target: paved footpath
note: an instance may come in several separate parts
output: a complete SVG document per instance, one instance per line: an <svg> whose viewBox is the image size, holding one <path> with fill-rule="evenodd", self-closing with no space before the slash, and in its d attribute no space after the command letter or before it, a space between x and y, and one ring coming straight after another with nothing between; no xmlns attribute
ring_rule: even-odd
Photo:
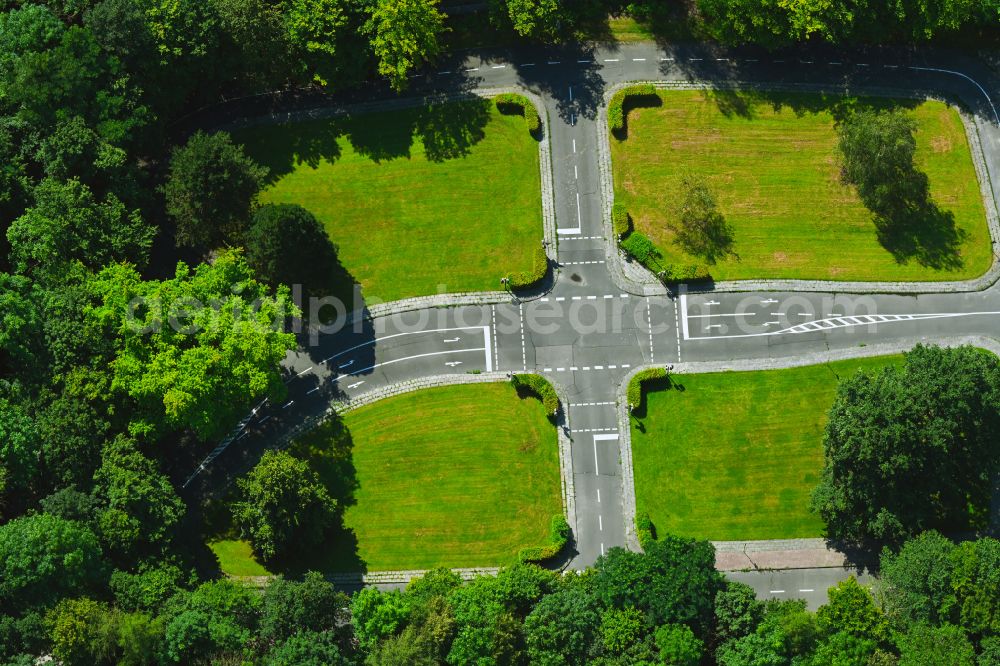
<svg viewBox="0 0 1000 666"><path fill-rule="evenodd" d="M324 417L334 403L342 409L392 393L394 387L445 375L462 382L471 370L489 373L537 372L549 377L558 388L565 408L564 487L575 539L571 568L584 568L613 546L635 546L630 440L619 391L623 381L641 367L673 365L678 372L779 367L908 348L917 342L994 344L1000 325L1000 290L994 285L997 266L982 280L941 285L811 283L797 281L728 283L700 293L683 287L671 294L644 271L622 261L609 234L610 183L603 109L610 92L627 81L655 81L677 85L754 86L940 96L963 105L991 227L996 239L996 202L1000 193L1000 118L990 94L1000 88L982 64L945 53L804 53L780 56L696 47L663 49L649 43L610 48L578 46L560 49L464 54L412 78L414 96L477 90L523 89L541 104L551 171L543 176L546 212L554 211L553 278L544 291L517 299L504 294L443 296L377 310L385 316L358 319L345 330L315 335L284 361L290 395L283 405L263 404L216 452L221 458L199 469L195 485L216 491L252 462L263 448ZM720 569L787 568L786 572L732 573L735 578L754 580L757 590L808 595L847 575L841 556L814 542L808 549L756 544L753 556L720 543Z"/></svg>

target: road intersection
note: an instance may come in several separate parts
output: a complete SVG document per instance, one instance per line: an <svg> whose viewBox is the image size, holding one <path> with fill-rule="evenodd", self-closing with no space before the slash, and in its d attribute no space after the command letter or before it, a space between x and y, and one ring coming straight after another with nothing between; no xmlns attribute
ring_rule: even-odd
<svg viewBox="0 0 1000 666"><path fill-rule="evenodd" d="M674 293L649 283L624 280L607 265L618 259L607 221L610 202L602 180L601 109L608 91L626 81L754 82L933 92L960 102L973 119L982 149L986 176L1000 173L1000 117L988 91L998 89L992 75L978 64L941 53L922 56L877 53L783 56L702 49L671 49L642 45L460 55L412 79L415 92L424 94L458 89L519 87L542 98L550 151L557 239L553 277L544 292L493 303L427 308L356 322L288 355L284 365L289 391L286 403L264 407L233 439L272 440L298 421L323 412L332 400L350 400L388 386L431 375L538 372L548 377L559 390L570 440L575 509L574 569L591 564L610 547L628 545L631 526L621 498L631 477L623 474L621 446L628 446L629 434L621 432L616 398L620 384L642 366L681 364L695 372L698 364L741 359L767 368L770 363L819 353L878 348L879 344L945 343L970 336L996 338L1000 325L1000 287L989 285L905 285L847 291L852 285L782 281L773 291L748 283L718 285L712 290L679 287ZM987 209L995 215L999 176L986 183ZM771 576L756 586L763 591L790 588ZM816 590L826 586L796 579L793 584Z"/></svg>

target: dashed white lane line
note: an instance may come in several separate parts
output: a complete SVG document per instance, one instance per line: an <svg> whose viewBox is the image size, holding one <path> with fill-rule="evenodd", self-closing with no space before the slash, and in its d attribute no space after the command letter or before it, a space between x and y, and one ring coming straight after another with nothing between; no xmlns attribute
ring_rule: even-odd
<svg viewBox="0 0 1000 666"><path fill-rule="evenodd" d="M843 64L842 62L836 61L831 61L826 64L833 66L839 66Z"/></svg>
<svg viewBox="0 0 1000 666"><path fill-rule="evenodd" d="M646 311L647 317L647 323L649 334L650 362L655 364L655 358L653 342L653 335L651 323L651 311L650 313L651 306L648 300L647 303Z"/></svg>
<svg viewBox="0 0 1000 666"><path fill-rule="evenodd" d="M661 62L672 61L670 62L674 61L674 58L672 57L661 57L660 60Z"/></svg>
<svg viewBox="0 0 1000 666"><path fill-rule="evenodd" d="M597 502L600 503L601 503L600 490L598 487L597 492Z"/></svg>
<svg viewBox="0 0 1000 666"><path fill-rule="evenodd" d="M561 241L580 240L604 240L604 236L574 236L560 239Z"/></svg>
<svg viewBox="0 0 1000 666"><path fill-rule="evenodd" d="M605 263L604 259L599 261L592 261L572 262L568 262L561 264L564 266L587 265L603 264Z"/></svg>
<svg viewBox="0 0 1000 666"><path fill-rule="evenodd" d="M604 59L604 62L619 62L619 59Z"/></svg>
<svg viewBox="0 0 1000 666"><path fill-rule="evenodd" d="M589 64L594 61L590 60L577 60L577 63L580 64Z"/></svg>
<svg viewBox="0 0 1000 666"><path fill-rule="evenodd" d="M604 556L605 554L605 548L603 543L601 543L600 546L601 555Z"/></svg>
<svg viewBox="0 0 1000 666"><path fill-rule="evenodd" d="M479 67L469 67L471 68L466 68L465 71L470 72L475 71L479 71Z"/></svg>
<svg viewBox="0 0 1000 666"><path fill-rule="evenodd" d="M612 433L616 432L617 428L615 427L607 427L605 428L598 428L578 429L574 429L570 432L577 433Z"/></svg>
<svg viewBox="0 0 1000 666"><path fill-rule="evenodd" d="M496 332L496 307L491 305L492 315L492 330L493 334L492 336L494 343L494 369L499 371L498 346Z"/></svg>
<svg viewBox="0 0 1000 666"><path fill-rule="evenodd" d="M599 531L603 531L603 524L602 517L599 513L598 517L599 521Z"/></svg>
<svg viewBox="0 0 1000 666"><path fill-rule="evenodd" d="M770 590L769 593L772 594L781 594L785 593L785 590Z"/></svg>
<svg viewBox="0 0 1000 666"><path fill-rule="evenodd" d="M316 387L312 389L308 391L307 391L306 395L307 395L311 394L320 390L320 387Z"/></svg>
<svg viewBox="0 0 1000 666"><path fill-rule="evenodd" d="M526 347L524 329L523 303L519 303L519 311L520 329L522 353L522 371L526 371Z"/></svg>
<svg viewBox="0 0 1000 666"><path fill-rule="evenodd" d="M574 165L574 178L577 179L578 179L578 166L576 165Z"/></svg>
<svg viewBox="0 0 1000 666"><path fill-rule="evenodd" d="M679 314L678 309L675 305L674 311L675 315L675 330L677 342L677 362L680 363L681 361L681 340L679 320Z"/></svg>
<svg viewBox="0 0 1000 666"><path fill-rule="evenodd" d="M646 60L646 58L632 58L632 61L635 62L645 62Z"/></svg>
<svg viewBox="0 0 1000 666"><path fill-rule="evenodd" d="M505 65L495 65L491 66L491 69L503 69L507 66Z"/></svg>
<svg viewBox="0 0 1000 666"><path fill-rule="evenodd" d="M536 63L524 63L519 66L523 67L531 67L536 66Z"/></svg>
<svg viewBox="0 0 1000 666"><path fill-rule="evenodd" d="M550 65L556 65L560 64L560 61L547 61L547 64Z"/></svg>
<svg viewBox="0 0 1000 666"><path fill-rule="evenodd" d="M444 71L441 71L437 74L440 75L448 75L452 74L452 71L448 70Z"/></svg>
<svg viewBox="0 0 1000 666"><path fill-rule="evenodd" d="M616 404L615 402L611 401L606 401L604 402L599 402L577 403L570 403L568 407L579 407L602 406L612 406Z"/></svg>
<svg viewBox="0 0 1000 666"><path fill-rule="evenodd" d="M814 589L810 588L803 588L798 590L801 593L810 593L814 592Z"/></svg>
<svg viewBox="0 0 1000 666"><path fill-rule="evenodd" d="M259 421L258 425L261 425L267 421L271 418L271 415L268 415Z"/></svg>
<svg viewBox="0 0 1000 666"><path fill-rule="evenodd" d="M283 408L281 409L286 409L293 405L294 404L294 400L291 400L281 407Z"/></svg>
<svg viewBox="0 0 1000 666"><path fill-rule="evenodd" d="M312 370L314 366L310 366L310 367L296 374L300 377L306 374Z"/></svg>
<svg viewBox="0 0 1000 666"><path fill-rule="evenodd" d="M572 150L574 154L577 152L576 143L576 141L574 137L572 140Z"/></svg>

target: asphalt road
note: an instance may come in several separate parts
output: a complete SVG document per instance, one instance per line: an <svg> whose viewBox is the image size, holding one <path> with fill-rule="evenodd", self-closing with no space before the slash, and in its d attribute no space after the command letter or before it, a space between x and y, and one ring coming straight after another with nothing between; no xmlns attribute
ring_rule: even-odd
<svg viewBox="0 0 1000 666"><path fill-rule="evenodd" d="M606 269L598 154L597 110L608 86L631 80L682 80L844 84L930 90L958 98L973 113L990 174L1000 174L1000 119L987 92L999 89L990 73L977 62L942 53L912 54L876 51L860 53L809 52L776 56L747 51L719 51L705 47L663 49L649 43L614 47L574 47L461 55L413 78L414 93L518 85L539 94L547 109L551 144L559 266L551 292L531 301L472 307L436 308L365 322L355 329L321 337L316 344L287 355L288 404L263 406L224 456L248 456L255 442L265 442L311 414L324 410L332 397L355 396L392 383L432 375L474 371L539 372L551 378L566 400L576 495L577 552L572 568L589 566L608 548L625 545L622 482L614 402L616 389L625 375L641 365L756 359L775 360L887 342L943 341L969 335L996 336L1000 322L1000 287L969 293L922 295L742 292L720 292L644 297L620 290ZM825 598L825 588L849 574L829 569L732 575L753 585L764 596L803 594L812 606ZM995 198L1000 198L1000 176L990 184Z"/></svg>

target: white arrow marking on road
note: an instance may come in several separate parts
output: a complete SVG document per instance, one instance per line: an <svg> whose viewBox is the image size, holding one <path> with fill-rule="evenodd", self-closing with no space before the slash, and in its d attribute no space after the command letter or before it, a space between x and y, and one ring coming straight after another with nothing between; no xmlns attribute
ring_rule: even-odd
<svg viewBox="0 0 1000 666"><path fill-rule="evenodd" d="M460 340L460 337L454 337L456 338L446 339L444 341L445 343L449 343L456 342Z"/></svg>
<svg viewBox="0 0 1000 666"><path fill-rule="evenodd" d="M342 369L346 368L350 366L355 362L354 359L353 359L342 365L338 366L338 369Z"/></svg>
<svg viewBox="0 0 1000 666"><path fill-rule="evenodd" d="M774 304L779 302L778 300L770 299L766 299L760 302L763 304Z"/></svg>
<svg viewBox="0 0 1000 666"><path fill-rule="evenodd" d="M364 381L360 381L355 383L348 386L348 389L352 389L356 388L365 383Z"/></svg>
<svg viewBox="0 0 1000 666"><path fill-rule="evenodd" d="M463 363L460 361L454 361L452 362L446 362L445 365L452 367L456 366Z"/></svg>
<svg viewBox="0 0 1000 666"><path fill-rule="evenodd" d="M705 303L705 305L710 306L715 306L720 305L720 302L716 301L709 301Z"/></svg>

